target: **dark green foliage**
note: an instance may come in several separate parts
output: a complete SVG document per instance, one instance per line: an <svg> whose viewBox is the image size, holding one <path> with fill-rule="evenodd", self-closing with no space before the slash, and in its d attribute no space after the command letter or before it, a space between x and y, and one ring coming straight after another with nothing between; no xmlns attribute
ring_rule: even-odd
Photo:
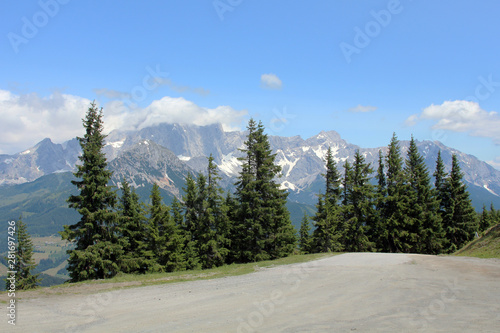
<svg viewBox="0 0 500 333"><path fill-rule="evenodd" d="M431 254L437 254L441 252L444 238L444 234L441 217L439 213L439 201L437 191L431 188L430 181L430 177L423 158L418 151L415 141L412 136L405 167L406 179L408 183L408 194L411 203L407 212L408 220L411 221L411 234L416 236L413 245L412 252Z"/></svg>
<svg viewBox="0 0 500 333"><path fill-rule="evenodd" d="M308 215L305 212L304 214L299 232L299 249L302 253L306 254L310 252L311 250L311 244L312 238L310 232L310 223Z"/></svg>
<svg viewBox="0 0 500 333"><path fill-rule="evenodd" d="M325 195L319 194L316 213L313 218L315 229L312 238L312 249L316 252L342 251L344 248L344 239L346 235L346 225L342 213L342 209L339 205L340 198L342 193L340 186L341 181L330 147L327 152L326 161L326 165L327 171L325 175L326 181Z"/></svg>
<svg viewBox="0 0 500 333"><path fill-rule="evenodd" d="M199 174L195 184L188 185L188 190L186 194L194 198L190 212L190 217L191 225L195 226L191 231L192 240L196 243L196 251L202 268L210 268L220 266L226 263L229 253L230 241L229 239L230 223L228 215L228 209L222 196L223 191L219 184L220 178L213 158L211 155L208 159L207 176ZM188 199L185 204L188 206Z"/></svg>
<svg viewBox="0 0 500 333"><path fill-rule="evenodd" d="M199 222L199 211L200 211L197 186L195 181L191 174L188 174L186 181L186 186L184 189L185 195L183 196L184 208L184 216L183 223L181 228L185 237L185 246L184 244L187 269L196 269L201 267L199 260L198 247L198 242L196 238L197 231L196 230Z"/></svg>
<svg viewBox="0 0 500 333"><path fill-rule="evenodd" d="M452 169L446 181L445 189L447 196L444 204L443 225L449 245L445 252L454 252L459 249L465 244L472 239L478 230L478 226L476 218L476 214L472 206L465 184L463 184L463 176L458 162L457 155L452 155Z"/></svg>
<svg viewBox="0 0 500 333"><path fill-rule="evenodd" d="M324 200L323 195L319 195L317 207L318 210L316 214L313 218L315 229L312 236L312 248L314 252L338 252L344 250L345 236L345 225L342 213L342 208Z"/></svg>
<svg viewBox="0 0 500 333"><path fill-rule="evenodd" d="M326 184L325 195L325 199L332 204L337 205L340 199L342 191L340 187L341 182L340 177L332 152L331 147L329 147L327 151L326 160L326 166L327 170L325 175Z"/></svg>
<svg viewBox="0 0 500 333"><path fill-rule="evenodd" d="M370 230L374 228L376 223L375 200L375 191L374 187L369 181L373 170L368 163L365 163L365 158L360 153L358 149L355 154L355 160L352 169L347 162L345 166L344 191L344 205L343 209L344 213L344 217L347 228L345 235L346 239L344 244L346 251L369 251L374 250L375 245L368 237Z"/></svg>
<svg viewBox="0 0 500 333"><path fill-rule="evenodd" d="M169 272L182 270L186 269L186 263L184 249L185 240L178 226L171 215L168 207L162 203L162 198L160 193L159 186L155 184L150 195L151 201L149 209L148 242L147 260L156 259L156 264L150 266L150 271L165 271Z"/></svg>
<svg viewBox="0 0 500 333"><path fill-rule="evenodd" d="M286 205L287 193L279 188L275 180L282 168L274 164L275 154L272 154L268 138L261 123L257 124L252 118L248 125L248 135L244 150L245 156L240 159L243 163L242 168L236 187L236 197L239 205L237 223L234 229L233 242L237 250L236 260L244 262L278 258L292 253L295 247L295 234Z"/></svg>
<svg viewBox="0 0 500 333"><path fill-rule="evenodd" d="M123 180L122 185L122 196L120 202L119 209L120 231L121 235L120 242L123 248L124 254L121 263L122 265L121 270L126 273L145 273L153 263L147 260L152 258L146 258L147 244L147 231L146 218L144 215L144 210L139 202L139 198L134 188L131 189L127 181Z"/></svg>
<svg viewBox="0 0 500 333"><path fill-rule="evenodd" d="M384 203L384 207L381 215L383 223L381 227L383 231L382 237L383 241L383 246L382 251L393 252L411 252L416 236L411 227L412 221L408 219L406 214L411 203L408 194L407 184L405 180L405 176L399 143L395 133L393 135L386 158L387 172L386 176L387 188L387 196Z"/></svg>
<svg viewBox="0 0 500 333"><path fill-rule="evenodd" d="M24 290L36 288L40 281L39 274L34 274L33 271L35 270L36 266L33 256L33 245L30 234L28 233L26 225L23 222L21 218L13 225L9 224L11 233L9 233L9 238L12 242L8 244L9 248L10 254L14 253L14 259L9 255L7 259L7 266L9 271L15 272L15 281L9 280L6 279L6 290L9 290L12 282L15 286L15 289L20 290ZM11 278L10 274L7 278Z"/></svg>
<svg viewBox="0 0 500 333"><path fill-rule="evenodd" d="M384 215L386 211L385 210L385 205L387 197L387 182L385 172L384 158L381 150L379 150L379 154L377 174L376 178L377 182L375 196L376 196L375 201L376 201L375 206L375 223L370 232L370 239L375 243L377 250L382 250L386 248L385 246L387 238L385 235L385 219Z"/></svg>
<svg viewBox="0 0 500 333"><path fill-rule="evenodd" d="M62 238L76 243L75 250L69 250L68 269L72 282L90 279L100 279L114 276L119 270L123 250L119 242L119 237L117 228L119 223L118 216L114 209L117 201L116 194L108 184L112 174L107 168L107 161L103 151L105 135L102 134L103 127L102 118L102 109L98 110L96 104L92 103L83 122L85 133L84 137L78 137L83 154L79 157L81 162L73 176L80 180L71 181L79 191L79 195L71 195L68 200L70 207L75 209L81 216L80 221L72 225L65 225L61 234Z"/></svg>
<svg viewBox="0 0 500 333"><path fill-rule="evenodd" d="M478 226L479 231L483 232L493 225L495 218L495 211L493 210L489 212L487 210L486 205L483 205L483 209L482 211L479 215L479 228Z"/></svg>

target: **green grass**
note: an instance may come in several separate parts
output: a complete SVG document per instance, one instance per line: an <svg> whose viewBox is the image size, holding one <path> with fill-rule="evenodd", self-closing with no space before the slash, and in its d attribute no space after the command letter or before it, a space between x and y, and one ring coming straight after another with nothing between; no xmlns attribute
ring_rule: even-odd
<svg viewBox="0 0 500 333"><path fill-rule="evenodd" d="M483 236L471 242L455 253L453 255L474 257L483 258L500 258L500 223L499 225L494 226L487 230Z"/></svg>

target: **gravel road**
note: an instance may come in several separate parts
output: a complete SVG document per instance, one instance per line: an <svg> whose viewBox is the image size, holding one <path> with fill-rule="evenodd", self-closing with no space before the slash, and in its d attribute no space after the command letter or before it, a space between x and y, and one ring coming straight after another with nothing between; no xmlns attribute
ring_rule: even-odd
<svg viewBox="0 0 500 333"><path fill-rule="evenodd" d="M251 274L226 278L135 288L89 295L58 295L41 298L19 300L16 326L7 325L5 318L0 328L7 327L7 331L18 332L405 332L500 332L500 260L457 257L442 257L418 255L368 253L354 253L331 257L306 263L267 268Z"/></svg>

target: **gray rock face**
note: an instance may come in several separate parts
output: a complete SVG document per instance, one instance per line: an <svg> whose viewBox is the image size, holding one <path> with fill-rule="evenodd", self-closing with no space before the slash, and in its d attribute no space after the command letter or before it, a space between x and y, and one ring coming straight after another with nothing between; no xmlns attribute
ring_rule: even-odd
<svg viewBox="0 0 500 333"><path fill-rule="evenodd" d="M171 151L150 140L144 140L139 142L135 145L121 152L118 157L113 160L109 163L109 168L114 172L111 180L113 184L119 187L124 178L132 186L137 188L156 183L162 188L173 195L179 197L179 189L183 187L185 178L188 173L193 173L193 170L184 163Z"/></svg>
<svg viewBox="0 0 500 333"><path fill-rule="evenodd" d="M14 155L0 155L0 185L7 185L20 184L32 181L44 175L59 172L73 171L81 151L78 141L74 139L68 141L63 144L54 144L48 137L33 147Z"/></svg>
<svg viewBox="0 0 500 333"><path fill-rule="evenodd" d="M162 124L137 131L115 131L109 134L105 151L110 161L110 167L116 172L112 180L118 184L124 176L135 186L140 186L146 182L159 182L174 193L183 186L183 178L189 172L206 172L207 156L212 154L223 178L223 185L230 186L238 175L241 163L237 158L243 155L239 149L243 148L247 134L243 132L224 132L221 125L198 126L174 124ZM352 162L355 152L358 148L375 170L378 166L378 153L379 149L386 153L387 147L375 148L364 148L345 142L336 131L323 131L317 135L304 140L299 136L290 137L270 136L269 140L276 155L276 161L282 168L282 177L278 179L282 186L290 190L297 200L305 193L313 199L321 188L322 176L326 169L324 160L328 147L332 149L338 168L342 172L345 161ZM14 155L0 155L0 185L16 184L31 181L43 175L61 171L73 171L81 150L76 139L60 144L54 144L49 139L45 139L34 147ZM500 196L500 171L472 156L446 146L439 142L423 141L416 144L423 155L430 173L434 172L437 154L440 150L448 172L451 167L451 155L457 154L466 182L479 187L493 195ZM402 151L405 157L409 145L409 141L400 141Z"/></svg>

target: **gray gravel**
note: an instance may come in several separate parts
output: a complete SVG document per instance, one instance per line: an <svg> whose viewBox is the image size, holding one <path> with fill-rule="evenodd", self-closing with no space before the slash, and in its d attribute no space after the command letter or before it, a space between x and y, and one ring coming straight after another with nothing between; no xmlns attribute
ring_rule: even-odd
<svg viewBox="0 0 500 333"><path fill-rule="evenodd" d="M354 253L336 256L307 263L268 268L248 275L209 280L136 288L91 295L64 295L19 301L17 326L1 325L14 332L500 332L500 260L396 254Z"/></svg>

